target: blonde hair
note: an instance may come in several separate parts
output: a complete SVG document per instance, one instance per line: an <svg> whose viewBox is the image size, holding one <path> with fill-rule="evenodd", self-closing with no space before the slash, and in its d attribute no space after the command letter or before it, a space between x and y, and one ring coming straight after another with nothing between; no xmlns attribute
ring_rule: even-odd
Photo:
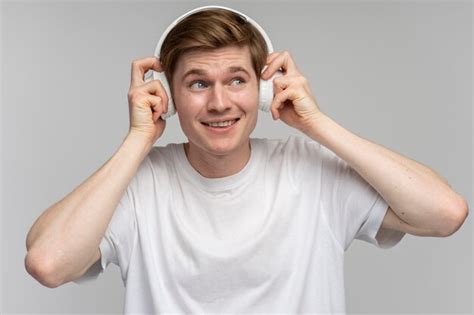
<svg viewBox="0 0 474 315"><path fill-rule="evenodd" d="M160 54L160 60L165 72L167 79L171 87L173 75L180 57L188 51L204 50L210 50L235 45L242 47L247 46L250 52L252 64L258 80L260 79L260 74L266 63L268 53L268 49L265 40L259 31L250 23L246 21L238 14L228 10L216 8L197 12L187 17L178 23L170 32L166 37L161 47Z"/></svg>

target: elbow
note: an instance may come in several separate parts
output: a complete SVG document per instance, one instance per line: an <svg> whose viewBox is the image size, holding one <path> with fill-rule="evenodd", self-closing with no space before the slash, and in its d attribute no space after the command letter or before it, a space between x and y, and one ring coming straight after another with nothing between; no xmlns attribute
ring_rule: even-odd
<svg viewBox="0 0 474 315"><path fill-rule="evenodd" d="M35 279L44 286L51 288L56 288L63 284L63 283L59 277L57 272L50 259L39 258L38 255L33 254L30 252L28 252L24 259L25 267L26 271Z"/></svg>
<svg viewBox="0 0 474 315"><path fill-rule="evenodd" d="M455 207L454 205L449 211L449 220L445 220L447 221L444 226L446 228L442 232L440 236L447 237L452 235L459 230L465 221L469 213L469 208L467 203L465 199L461 198L457 203Z"/></svg>

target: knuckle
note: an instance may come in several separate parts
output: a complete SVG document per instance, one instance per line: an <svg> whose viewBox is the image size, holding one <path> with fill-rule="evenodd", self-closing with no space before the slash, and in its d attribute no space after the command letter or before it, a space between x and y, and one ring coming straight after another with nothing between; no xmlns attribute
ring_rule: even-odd
<svg viewBox="0 0 474 315"><path fill-rule="evenodd" d="M291 82L291 78L290 78L287 76L281 76L276 78L275 77L275 81L279 87L286 88Z"/></svg>
<svg viewBox="0 0 474 315"><path fill-rule="evenodd" d="M131 102L135 102L139 99L140 95L139 91L135 89L131 89L128 94L128 97Z"/></svg>
<svg viewBox="0 0 474 315"><path fill-rule="evenodd" d="M130 96L129 102L133 104L138 102L138 98L136 96L132 96L131 98Z"/></svg>
<svg viewBox="0 0 474 315"><path fill-rule="evenodd" d="M162 91L163 88L161 83L160 80L153 80L152 83L154 85L158 88L159 91Z"/></svg>
<svg viewBox="0 0 474 315"><path fill-rule="evenodd" d="M273 84L274 86L278 86L281 82L281 81L280 77L275 78L273 80Z"/></svg>

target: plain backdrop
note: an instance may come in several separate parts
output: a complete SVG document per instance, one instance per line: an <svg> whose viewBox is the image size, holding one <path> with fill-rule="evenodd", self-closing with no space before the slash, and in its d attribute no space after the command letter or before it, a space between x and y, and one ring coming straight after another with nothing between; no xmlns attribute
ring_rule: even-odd
<svg viewBox="0 0 474 315"><path fill-rule="evenodd" d="M124 290L118 267L112 264L95 282L80 286L71 282L53 290L42 286L25 271L24 264L26 235L34 221L44 210L70 192L102 165L114 154L128 131L128 107L127 98L132 60L151 55L162 32L176 17L198 6L216 4L232 7L252 17L266 30L277 50L289 50L302 73L306 76L323 112L352 132L431 167L448 180L451 186L472 204L472 1L243 1L193 2L135 1L19 1L2 2L1 117L2 197L1 235L2 239L1 264L2 313L122 313ZM447 238L415 237L408 234L394 249L382 250L361 241L353 242L346 254L345 268L347 313L472 313L472 213L458 232ZM300 133L261 111L253 137L281 138ZM156 145L186 141L175 115Z"/></svg>

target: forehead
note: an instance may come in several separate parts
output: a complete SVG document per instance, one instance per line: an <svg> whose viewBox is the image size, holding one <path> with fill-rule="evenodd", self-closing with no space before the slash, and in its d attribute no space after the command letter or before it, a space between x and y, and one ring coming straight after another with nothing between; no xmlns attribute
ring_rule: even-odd
<svg viewBox="0 0 474 315"><path fill-rule="evenodd" d="M233 66L239 66L245 68L250 72L252 69L252 63L249 48L246 46L243 47L233 46L226 47L210 50L191 51L183 54L178 62L176 71L178 75L186 72L192 69L201 69L209 72L223 70Z"/></svg>

